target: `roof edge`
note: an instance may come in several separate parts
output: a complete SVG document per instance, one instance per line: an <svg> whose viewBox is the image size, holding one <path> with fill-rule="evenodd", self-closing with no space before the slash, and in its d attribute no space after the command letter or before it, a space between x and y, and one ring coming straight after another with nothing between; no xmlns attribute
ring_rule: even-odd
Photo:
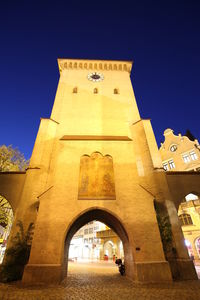
<svg viewBox="0 0 200 300"><path fill-rule="evenodd" d="M58 58L58 64L60 73L65 69L78 69L97 70L117 71L125 71L130 73L132 68L133 62L133 61L113 60L108 60L88 59L74 59L62 58Z"/></svg>

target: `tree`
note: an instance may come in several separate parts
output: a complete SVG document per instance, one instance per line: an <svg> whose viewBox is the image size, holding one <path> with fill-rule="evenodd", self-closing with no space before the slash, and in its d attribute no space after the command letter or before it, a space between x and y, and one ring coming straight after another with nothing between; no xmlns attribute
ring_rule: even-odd
<svg viewBox="0 0 200 300"><path fill-rule="evenodd" d="M13 148L12 145L6 146L7 145L3 145L1 146L0 147L0 172L11 171L23 171L28 167L29 161L24 158L24 154L21 153L17 148Z"/></svg>
<svg viewBox="0 0 200 300"><path fill-rule="evenodd" d="M7 258L5 262L1 267L0 274L0 281L5 282L7 282L21 279L23 274L24 268L28 261L30 253L32 240L33 236L34 224L30 223L26 231L24 229L23 223L19 220L17 223L19 230L16 234L12 239L12 245L6 252L6 258Z"/></svg>
<svg viewBox="0 0 200 300"><path fill-rule="evenodd" d="M23 154L16 148L14 149L11 145L9 146L2 145L1 147L0 145L0 172L11 171L21 171L25 170L28 166L29 161L25 159ZM7 201L4 197L0 195L0 225L6 229L7 225L12 222L12 219L13 215L9 212L12 210L11 207Z"/></svg>
<svg viewBox="0 0 200 300"><path fill-rule="evenodd" d="M9 212L13 210L12 209L10 205L6 199L2 196L0 194L0 225L5 228L6 228L9 223L12 222L13 214Z"/></svg>

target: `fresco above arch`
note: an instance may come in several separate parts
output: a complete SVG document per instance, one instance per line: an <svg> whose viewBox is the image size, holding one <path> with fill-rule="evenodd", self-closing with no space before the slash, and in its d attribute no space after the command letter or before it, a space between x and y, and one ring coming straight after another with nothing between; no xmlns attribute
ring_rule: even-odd
<svg viewBox="0 0 200 300"><path fill-rule="evenodd" d="M110 200L111 199L116 199L115 190L114 177L113 160L111 156L107 155L103 156L100 152L94 152L91 156L87 155L83 155L81 158L80 163L79 188L78 193L78 199L91 199L95 200L97 199L101 200L106 199Z"/></svg>

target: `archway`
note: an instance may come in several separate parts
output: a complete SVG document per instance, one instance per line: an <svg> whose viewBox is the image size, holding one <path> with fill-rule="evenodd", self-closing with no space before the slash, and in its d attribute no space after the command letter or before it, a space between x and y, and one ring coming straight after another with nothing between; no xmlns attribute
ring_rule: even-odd
<svg viewBox="0 0 200 300"><path fill-rule="evenodd" d="M2 263L7 245L8 237L9 237L13 221L13 211L9 203L6 198L1 195L0 196L0 264Z"/></svg>
<svg viewBox="0 0 200 300"><path fill-rule="evenodd" d="M114 246L113 242L109 240L110 241L106 241L104 244L103 251L105 254L106 256L107 254L108 259L111 259L113 257L114 253Z"/></svg>
<svg viewBox="0 0 200 300"><path fill-rule="evenodd" d="M127 232L118 217L111 212L102 209L96 208L94 208L84 212L75 219L72 223L67 232L65 242L64 248L63 265L63 272L62 277L66 276L67 272L68 264L68 259L70 242L75 233L83 226L88 223L94 220L99 221L105 224L109 227L114 231L115 231L121 240L123 244L124 252L124 260L126 268L126 275L130 277L130 265L132 261L132 255L130 247L130 244Z"/></svg>

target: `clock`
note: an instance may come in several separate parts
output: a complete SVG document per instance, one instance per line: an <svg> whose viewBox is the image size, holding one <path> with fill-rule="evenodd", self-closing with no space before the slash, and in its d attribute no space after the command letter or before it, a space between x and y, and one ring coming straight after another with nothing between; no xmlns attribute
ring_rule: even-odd
<svg viewBox="0 0 200 300"><path fill-rule="evenodd" d="M95 82L102 81L104 78L103 74L95 72L91 73L89 73L87 77L88 79L89 80Z"/></svg>

